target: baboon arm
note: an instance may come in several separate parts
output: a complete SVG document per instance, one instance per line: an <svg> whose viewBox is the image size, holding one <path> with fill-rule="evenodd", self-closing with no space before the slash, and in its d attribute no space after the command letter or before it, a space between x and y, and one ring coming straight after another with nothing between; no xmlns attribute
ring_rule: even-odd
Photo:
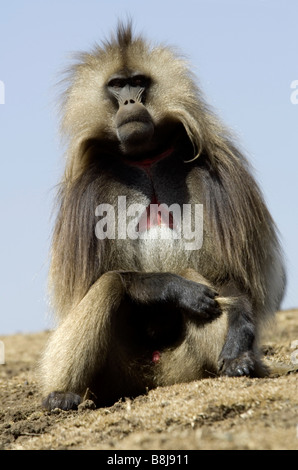
<svg viewBox="0 0 298 470"><path fill-rule="evenodd" d="M131 301L135 303L151 305L168 303L179 309L187 316L200 321L211 321L220 315L221 311L216 299L216 292L205 282L197 282L174 273L166 272L119 272L126 292Z"/></svg>
<svg viewBox="0 0 298 470"><path fill-rule="evenodd" d="M119 275L115 272L108 272L100 277L93 285L79 304L72 309L51 337L41 362L41 376L43 383L43 390L46 395L53 390L83 394L95 370L99 369L104 365L109 343L111 339L111 314L118 309L124 293L124 288Z"/></svg>

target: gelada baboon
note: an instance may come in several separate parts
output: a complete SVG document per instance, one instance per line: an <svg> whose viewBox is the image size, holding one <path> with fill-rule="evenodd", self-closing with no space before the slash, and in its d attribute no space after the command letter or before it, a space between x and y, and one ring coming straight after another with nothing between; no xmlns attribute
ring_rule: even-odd
<svg viewBox="0 0 298 470"><path fill-rule="evenodd" d="M75 409L88 388L98 406L110 404L121 397L134 396L156 386L189 381L212 375L259 376L266 373L257 347L261 327L273 314L281 301L285 280L282 258L274 224L248 166L229 133L207 107L185 61L168 47L156 47L133 35L131 25L119 24L116 35L91 52L80 55L68 77L68 88L64 96L62 131L68 142L66 168L60 187L58 213L53 237L50 282L53 306L59 323L51 337L41 362L41 377L46 408ZM193 245L189 233L195 237Z"/></svg>

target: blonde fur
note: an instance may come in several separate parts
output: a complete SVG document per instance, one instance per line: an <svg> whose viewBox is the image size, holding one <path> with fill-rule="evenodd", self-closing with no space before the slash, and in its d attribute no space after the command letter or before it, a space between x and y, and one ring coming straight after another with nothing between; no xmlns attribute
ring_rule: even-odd
<svg viewBox="0 0 298 470"><path fill-rule="evenodd" d="M94 376L108 364L127 378L118 386L112 379L112 385L103 384L103 396L131 391L128 382L140 390L150 384L154 386L199 378L207 374L218 374L218 358L225 341L229 315L249 303L257 329L276 311L282 298L285 282L283 262L276 229L246 160L235 144L230 134L206 104L185 59L169 47L152 45L141 38L133 36L131 25L124 26L120 24L116 36L95 47L92 52L81 54L66 76L67 89L63 96L61 131L67 143L66 165L58 196L58 213L53 237L50 276L51 301L59 324L50 341L41 364L41 375L45 395L52 390L69 391L82 394L85 388L94 382ZM121 71L135 71L151 78L151 85L146 96L146 107L157 129L164 124L178 126L188 144L179 161L175 160L175 174L180 174L185 186L178 195L187 203L204 205L204 241L202 250L185 253L178 244L163 245L117 240L97 240L95 236L95 208L99 204L107 201L115 207L118 195L126 195L128 203L149 204L150 198L141 184L142 174L136 169L133 184L127 183L122 175L126 170L123 165L115 128L115 109L106 93L106 85L110 77ZM200 329L190 321L186 325L185 338L178 346L166 349L154 371L145 367L142 374L137 374L133 367L139 361L131 356L130 350L120 351L113 336L113 320L123 302L124 292L117 270L177 273L188 279L211 286L219 292L219 300L223 313L221 317ZM171 165L164 162L164 172L171 175ZM110 168L106 162L114 161L114 171ZM172 200L171 188L167 188L168 199Z"/></svg>

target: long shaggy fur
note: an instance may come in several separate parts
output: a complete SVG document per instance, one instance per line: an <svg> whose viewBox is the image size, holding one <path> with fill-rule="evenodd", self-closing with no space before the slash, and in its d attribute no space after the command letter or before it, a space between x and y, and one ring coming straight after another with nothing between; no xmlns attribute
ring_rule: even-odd
<svg viewBox="0 0 298 470"><path fill-rule="evenodd" d="M58 197L58 213L53 237L50 282L52 305L60 324L44 356L42 370L45 392L55 389L81 392L93 373L104 363L109 343L113 345L118 369L126 370L132 384L143 379L120 358L112 339L112 326L108 324L109 310L121 304L121 292L114 287L120 283L116 275L104 274L116 270L180 273L187 269L201 274L191 276L200 283L200 275L219 292L224 315L204 329L187 324L187 337L178 348L165 353L156 369L155 386L200 377L205 369L214 370L226 334L227 316L245 307L252 315L254 324L258 326L273 314L278 307L283 294L285 278L282 256L276 229L248 164L227 130L206 104L186 61L171 48L153 45L133 35L131 26L120 25L116 35L94 48L93 52L81 54L67 75L67 88L63 98L61 132L67 141L66 166ZM186 253L178 244L158 246L147 244L143 250L141 243L97 239L95 235L95 207L106 202L116 206L118 195L126 195L129 203L137 202L148 206L152 197L150 185L140 170L132 168L127 170L122 160L114 120L116 110L106 92L107 81L120 70L134 71L151 78L151 85L146 98L146 107L157 129L163 123L173 123L183 130L185 146L178 149L171 162L160 162L163 170L155 182L166 204L177 203L204 204L204 236L202 249ZM88 353L84 347L84 342L92 344ZM97 353L100 340L104 343L101 348L102 354ZM109 294L106 286L110 286L111 304L109 308ZM68 350L62 343L67 336ZM113 396L116 392L108 389L106 393ZM166 176L166 184L173 186L164 190ZM200 348L196 347L200 335ZM88 363L88 371L83 367Z"/></svg>
<svg viewBox="0 0 298 470"><path fill-rule="evenodd" d="M131 27L120 25L116 37L95 48L92 54L82 54L78 63L72 67L69 77L69 87L65 94L62 127L62 133L69 138L66 169L59 193L59 212L53 240L51 275L54 308L59 316L64 316L72 305L80 301L94 282L102 273L103 263L100 256L106 256L104 241L99 242L94 236L94 208L106 199L106 189L109 184L90 164L90 154L95 141L102 142L112 140L113 118L109 104L103 95L102 88L108 77L123 67L139 70L152 78L153 86L148 101L148 108L156 123L166 119L173 119L182 123L193 145L193 157L204 162L195 168L195 183L203 197L205 223L213 237L213 247L220 264L226 271L211 275L211 280L215 282L231 274L242 287L249 292L257 306L266 308L266 298L270 297L269 313L274 311L280 300L280 289L268 296L269 284L277 285L273 278L267 279L268 268L279 280L283 275L282 271L280 250L273 221L264 203L263 198L252 176L247 161L236 147L227 130L208 108L194 82L193 77L184 60L167 47L154 47L139 38L133 38ZM95 148L100 160L100 145ZM106 158L104 144L102 158ZM97 103L103 104L100 111Z"/></svg>

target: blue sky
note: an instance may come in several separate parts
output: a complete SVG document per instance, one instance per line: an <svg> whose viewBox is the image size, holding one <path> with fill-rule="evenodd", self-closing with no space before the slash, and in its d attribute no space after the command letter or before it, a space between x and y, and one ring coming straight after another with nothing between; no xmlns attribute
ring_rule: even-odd
<svg viewBox="0 0 298 470"><path fill-rule="evenodd" d="M48 315L46 288L49 246L53 222L51 214L56 185L61 175L63 159L57 131L57 117L55 109L56 87L62 69L68 65L71 51L89 49L112 31L118 20L130 14L134 20L135 29L154 41L175 45L190 59L207 100L238 136L241 145L255 169L255 175L261 186L270 210L279 228L287 263L288 285L282 308L298 307L298 210L298 104L293 103L298 95L290 84L298 79L298 0L175 0L150 0L150 2L110 0L12 0L0 3L0 92L1 220L0 243L1 256L0 321L0 334L39 331L52 325ZM4 93L5 103L1 97L1 89Z"/></svg>

